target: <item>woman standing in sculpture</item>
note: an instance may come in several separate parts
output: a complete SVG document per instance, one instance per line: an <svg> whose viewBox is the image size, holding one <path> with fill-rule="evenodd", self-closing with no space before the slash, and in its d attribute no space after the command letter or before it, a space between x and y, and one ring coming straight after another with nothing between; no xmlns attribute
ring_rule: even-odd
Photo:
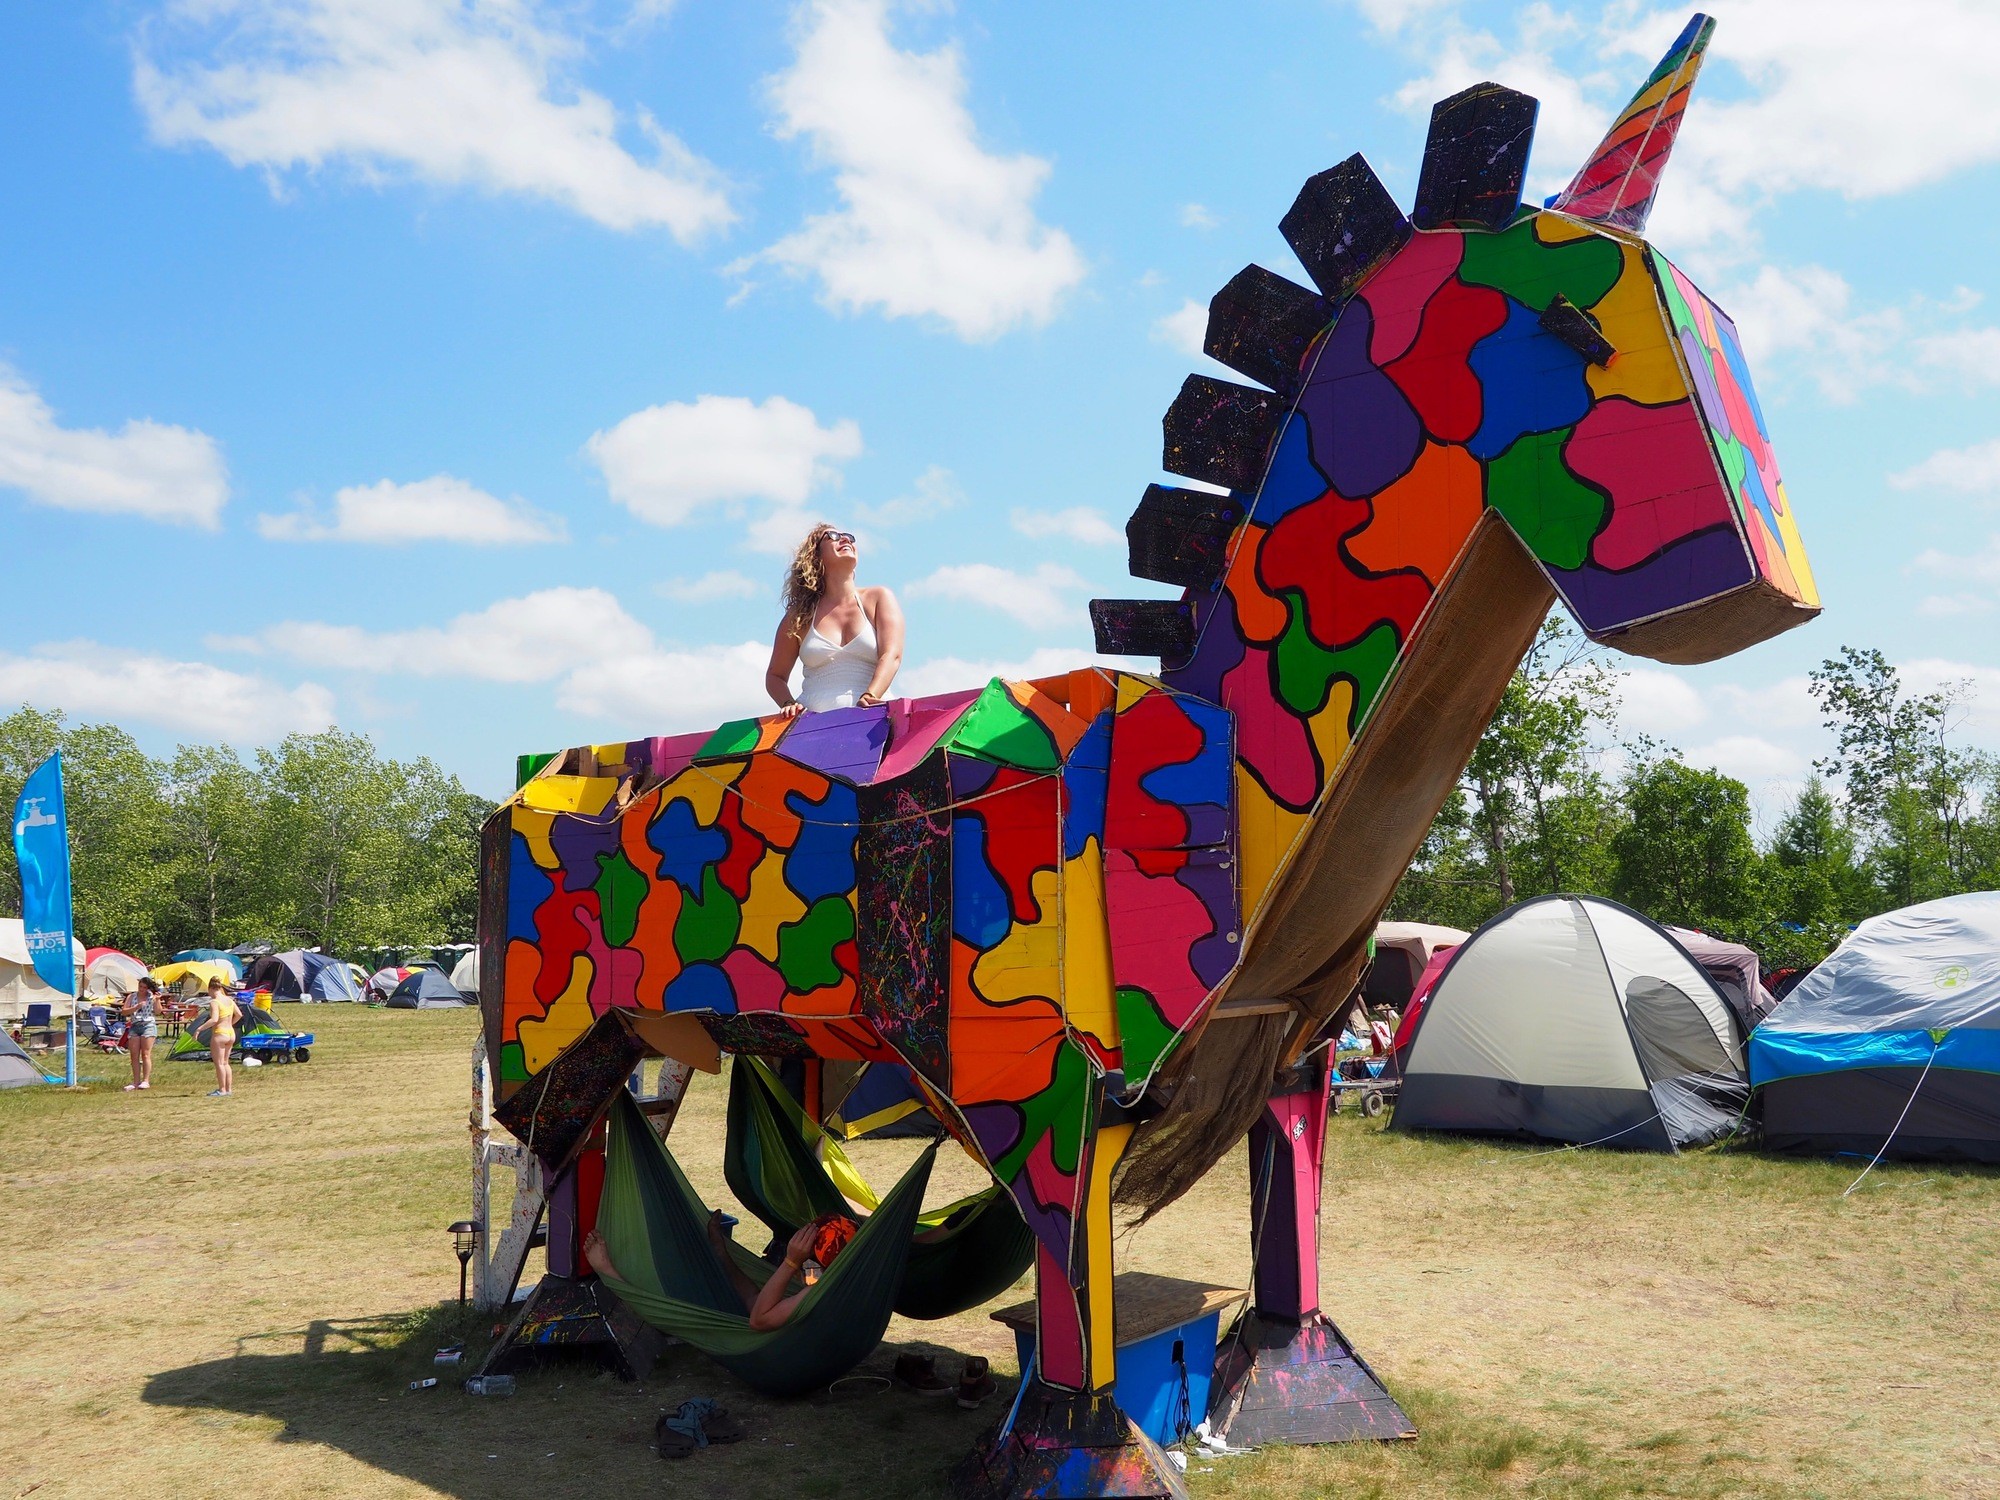
<svg viewBox="0 0 2000 1500"><path fill-rule="evenodd" d="M894 594L885 586L857 586L858 547L854 534L823 522L812 529L794 555L784 584L784 609L766 676L766 688L784 716L843 707L871 706L884 700L901 663L905 625ZM803 669L798 697L791 693L790 678L795 663Z"/></svg>

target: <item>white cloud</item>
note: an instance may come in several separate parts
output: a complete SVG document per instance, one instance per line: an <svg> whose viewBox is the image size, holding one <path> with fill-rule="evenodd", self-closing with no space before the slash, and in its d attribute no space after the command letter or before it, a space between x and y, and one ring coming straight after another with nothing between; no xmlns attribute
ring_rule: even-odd
<svg viewBox="0 0 2000 1500"><path fill-rule="evenodd" d="M1187 299L1174 311L1155 320L1153 327L1153 338L1189 356L1203 356L1209 312L1207 306L1192 299Z"/></svg>
<svg viewBox="0 0 2000 1500"><path fill-rule="evenodd" d="M1725 683L1711 689L1722 717L1741 723L1754 724L1767 730L1815 729L1821 725L1821 712L1811 693L1811 684L1807 677L1801 675L1788 677L1762 687L1747 688L1739 684Z"/></svg>
<svg viewBox="0 0 2000 1500"><path fill-rule="evenodd" d="M1073 597L1089 585L1073 570L1060 564L1042 563L1029 573L985 563L947 565L906 586L910 595L935 597L997 609L1033 629L1048 630L1074 626L1080 613Z"/></svg>
<svg viewBox="0 0 2000 1500"><path fill-rule="evenodd" d="M288 514L262 514L257 519L257 529L266 539L282 541L337 541L376 544L399 544L428 541L483 545L548 543L566 541L566 529L559 518L543 515L519 500L503 501L452 475L442 474L404 485L386 479L371 485L345 487L335 493L331 521L322 520L308 505Z"/></svg>
<svg viewBox="0 0 2000 1500"><path fill-rule="evenodd" d="M1910 565L1913 570L1928 572L1941 577L1961 579L1992 585L2000 585L2000 535L1989 536L1982 550L1975 552L1948 552L1937 549L1927 549L1916 557Z"/></svg>
<svg viewBox="0 0 2000 1500"><path fill-rule="evenodd" d="M217 442L199 431L142 419L127 421L117 432L61 426L46 401L20 375L0 365L0 488L16 488L36 503L68 510L135 516L149 520L214 528L229 494L226 468Z"/></svg>
<svg viewBox="0 0 2000 1500"><path fill-rule="evenodd" d="M574 38L542 19L536 0L171 0L162 19L140 30L134 89L154 139L164 145L208 145L236 165L262 168L275 179L295 169L346 163L367 181L398 177L542 198L618 231L661 225L685 244L731 223L734 217L717 173L641 109L632 122L653 160L642 163L620 139L620 114L606 98L563 81L558 67L580 50Z"/></svg>
<svg viewBox="0 0 2000 1500"><path fill-rule="evenodd" d="M1634 667L1617 674L1618 711L1621 724L1642 734L1670 740L1707 719L1708 710L1699 691L1683 678L1671 672L1654 668Z"/></svg>
<svg viewBox="0 0 2000 1500"><path fill-rule="evenodd" d="M1096 510L1085 507L1074 507L1055 512L1038 512L1015 509L1010 519L1013 530L1030 539L1062 538L1089 546L1117 545L1125 541L1125 534Z"/></svg>
<svg viewBox="0 0 2000 1500"><path fill-rule="evenodd" d="M1687 750L1684 758L1690 764L1705 765L1754 787L1774 780L1787 782L1803 776L1810 766L1806 758L1795 751L1758 736L1750 735L1729 735Z"/></svg>
<svg viewBox="0 0 2000 1500"><path fill-rule="evenodd" d="M1983 385L2000 384L2000 327L1978 327L1924 336L1913 341L1917 359L1926 367L1957 377L1968 391Z"/></svg>
<svg viewBox="0 0 2000 1500"><path fill-rule="evenodd" d="M296 731L315 732L333 723L333 697L324 687L308 682L289 689L264 678L229 671L204 662L179 661L82 640L41 646L26 654L0 653L0 703L30 703L83 718L149 723L208 739L254 742Z"/></svg>
<svg viewBox="0 0 2000 1500"><path fill-rule="evenodd" d="M1989 595L1965 593L1927 596L1918 602L1917 612L1926 618L1950 620L1988 613L1994 608L1994 602Z"/></svg>
<svg viewBox="0 0 2000 1500"><path fill-rule="evenodd" d="M1203 204L1196 202L1189 202L1182 206L1178 215L1180 224L1184 227L1202 230L1210 230L1218 227L1222 221L1217 215Z"/></svg>
<svg viewBox="0 0 2000 1500"><path fill-rule="evenodd" d="M1039 222L1032 205L1051 167L1031 155L998 156L982 149L968 108L961 54L954 44L926 54L897 50L889 36L888 0L810 0L797 12L797 60L770 82L778 136L808 139L816 162L833 169L842 207L814 217L757 257L820 281L821 299L834 309L940 319L965 340L989 340L1022 323L1045 324L1063 295L1084 278L1084 261L1065 232Z"/></svg>
<svg viewBox="0 0 2000 1500"><path fill-rule="evenodd" d="M515 685L552 683L557 707L625 732L659 733L701 727L721 720L769 711L761 686L770 645L753 642L689 649L663 644L612 595L599 588L558 587L499 601L483 610L460 615L441 625L386 631L320 622L292 621L270 625L249 642L214 641L216 647L249 647L314 665L362 674L469 679Z"/></svg>
<svg viewBox="0 0 2000 1500"><path fill-rule="evenodd" d="M764 592L755 581L735 569L708 572L696 578L678 578L664 581L657 586L657 592L665 597L684 604L704 604L730 599L751 599Z"/></svg>
<svg viewBox="0 0 2000 1500"><path fill-rule="evenodd" d="M1125 659L1097 658L1086 648L1042 647L1022 658L999 660L974 660L952 656L931 659L902 671L894 687L899 694L916 698L978 687L996 677L1016 682L1054 676L1101 662L1113 662ZM1159 663L1150 660L1137 670L1156 671Z"/></svg>
<svg viewBox="0 0 2000 1500"><path fill-rule="evenodd" d="M1908 384L1908 376L1888 355L1907 332L1906 311L1895 306L1865 310L1855 307L1852 289L1843 276L1823 266L1809 264L1795 267L1762 266L1748 286L1724 294L1722 300L1739 326L1747 356L1755 363L1776 355L1792 355L1796 367L1807 373L1828 400L1841 404L1853 402L1867 386L1895 379Z"/></svg>
<svg viewBox="0 0 2000 1500"><path fill-rule="evenodd" d="M965 494L952 471L934 463L918 475L909 492L878 504L859 503L852 507L859 520L867 524L886 527L906 525L928 520L959 507L965 500Z"/></svg>
<svg viewBox="0 0 2000 1500"><path fill-rule="evenodd" d="M760 504L770 509L753 518L752 546L788 553L812 523L803 508L820 489L838 478L838 465L859 456L863 444L858 424L846 418L824 427L810 409L776 395L758 404L745 398L704 395L691 403L668 403L639 411L587 440L586 451L603 473L612 499L655 526L678 526L708 507Z"/></svg>
<svg viewBox="0 0 2000 1500"><path fill-rule="evenodd" d="M1912 468L1889 476L1890 484L1899 489L1933 488L1975 494L2000 492L2000 438L1962 448L1939 450Z"/></svg>
<svg viewBox="0 0 2000 1500"><path fill-rule="evenodd" d="M2000 667L1964 663L1942 658L1922 658L1900 664L1900 674L1906 690L1912 694L1923 694L1949 687L1963 691L1956 729L1991 746L2000 735ZM1988 550L1996 562L2000 562L2000 545Z"/></svg>

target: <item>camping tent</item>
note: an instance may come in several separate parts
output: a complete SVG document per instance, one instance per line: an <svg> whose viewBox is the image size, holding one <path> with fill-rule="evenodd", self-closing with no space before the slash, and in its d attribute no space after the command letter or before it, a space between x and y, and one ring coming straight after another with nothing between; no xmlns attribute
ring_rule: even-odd
<svg viewBox="0 0 2000 1500"><path fill-rule="evenodd" d="M446 976L434 969L424 968L413 971L398 984L387 1000L388 1007L402 1009L454 1008L465 1005L465 999Z"/></svg>
<svg viewBox="0 0 2000 1500"><path fill-rule="evenodd" d="M365 981L364 990L372 990L375 996L386 998L415 970L399 966L389 966L373 972Z"/></svg>
<svg viewBox="0 0 2000 1500"><path fill-rule="evenodd" d="M451 983L464 995L475 996L479 993L479 962L478 949L474 947L466 952L458 961L450 975Z"/></svg>
<svg viewBox="0 0 2000 1500"><path fill-rule="evenodd" d="M151 971L154 977L163 987L189 995L205 992L211 981L219 978L232 992L241 984L241 976L231 965L207 960L178 960L160 966Z"/></svg>
<svg viewBox="0 0 2000 1500"><path fill-rule="evenodd" d="M1662 928L1619 904L1598 898L1557 895L1530 900L1503 911L1455 950L1433 988L1408 1051L1393 1128L1467 1131L1639 1149L1669 1150L1709 1142L1729 1132L1748 1094L1741 1053L1728 1005L1698 965Z"/></svg>
<svg viewBox="0 0 2000 1500"><path fill-rule="evenodd" d="M1746 1038L1778 1002L1761 983L1761 961L1753 949L1720 939L1694 929L1672 926L1666 929L1699 964L1728 1003L1738 1023L1740 1034Z"/></svg>
<svg viewBox="0 0 2000 1500"><path fill-rule="evenodd" d="M245 964L242 958L231 952L209 948L197 948L179 951L169 957L167 964L187 962L206 962L226 965L231 971L232 983L242 980L245 972Z"/></svg>
<svg viewBox="0 0 2000 1500"><path fill-rule="evenodd" d="M139 979L148 973L148 967L139 959L113 948L90 948L86 955L84 979L84 995L95 998L128 996L136 990Z"/></svg>
<svg viewBox="0 0 2000 1500"><path fill-rule="evenodd" d="M2000 1162L2000 892L1981 892L1928 902L1866 920L1773 1010L1751 1039L1751 1076L1764 1105L1764 1142L1771 1149Z"/></svg>
<svg viewBox="0 0 2000 1500"><path fill-rule="evenodd" d="M1375 958L1363 984L1363 999L1370 1008L1386 1006L1401 1013L1406 1007L1417 982L1438 949L1463 944L1469 936L1463 929L1417 922L1379 922L1374 935Z"/></svg>
<svg viewBox="0 0 2000 1500"><path fill-rule="evenodd" d="M72 998L47 986L34 969L26 947L23 923L20 919L0 919L0 1021L18 1022L24 1019L29 1004L46 1003L51 1005L51 1018L66 1018L71 1014ZM73 940L74 986L81 989L87 951L82 943Z"/></svg>
<svg viewBox="0 0 2000 1500"><path fill-rule="evenodd" d="M295 949L254 960L247 981L256 988L268 988L275 1001L358 1001L361 997L347 966L340 961L316 952Z"/></svg>
<svg viewBox="0 0 2000 1500"><path fill-rule="evenodd" d="M20 1087L49 1081L35 1066L23 1049L5 1031L0 1031L0 1089Z"/></svg>

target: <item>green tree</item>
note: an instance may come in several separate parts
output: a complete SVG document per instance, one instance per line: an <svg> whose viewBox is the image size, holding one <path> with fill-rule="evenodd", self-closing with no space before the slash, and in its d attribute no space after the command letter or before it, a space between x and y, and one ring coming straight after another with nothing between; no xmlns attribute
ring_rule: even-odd
<svg viewBox="0 0 2000 1500"><path fill-rule="evenodd" d="M173 930L161 934L164 948L229 946L261 934L269 915L261 908L262 884L256 877L256 859L263 816L263 789L232 748L225 746L182 746L166 769L167 830L173 850L169 861L175 897Z"/></svg>
<svg viewBox="0 0 2000 1500"><path fill-rule="evenodd" d="M1716 772L1694 768L1642 740L1622 788L1628 820L1611 841L1615 865L1611 893L1659 922L1690 926L1733 937L1747 933L1756 918L1759 858L1750 830L1748 789L1740 782Z"/></svg>

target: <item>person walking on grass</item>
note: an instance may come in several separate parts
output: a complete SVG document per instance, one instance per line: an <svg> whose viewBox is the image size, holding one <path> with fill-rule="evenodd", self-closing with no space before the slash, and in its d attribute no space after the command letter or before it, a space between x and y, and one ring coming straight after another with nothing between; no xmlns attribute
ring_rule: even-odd
<svg viewBox="0 0 2000 1500"><path fill-rule="evenodd" d="M121 1010L127 1027L125 1040L133 1080L124 1087L124 1091L149 1090L151 1081L154 1045L158 1035L157 1007L160 999L158 982L149 975L140 978L137 989L124 1000Z"/></svg>
<svg viewBox="0 0 2000 1500"><path fill-rule="evenodd" d="M221 980L217 978L210 981L208 996L209 1009L207 1017L196 1027L195 1035L199 1041L206 1032L206 1042L215 1070L218 1085L208 1097L231 1097L233 1093L233 1074L230 1062L230 1053L236 1038L235 1025L240 1016L240 1008Z"/></svg>

